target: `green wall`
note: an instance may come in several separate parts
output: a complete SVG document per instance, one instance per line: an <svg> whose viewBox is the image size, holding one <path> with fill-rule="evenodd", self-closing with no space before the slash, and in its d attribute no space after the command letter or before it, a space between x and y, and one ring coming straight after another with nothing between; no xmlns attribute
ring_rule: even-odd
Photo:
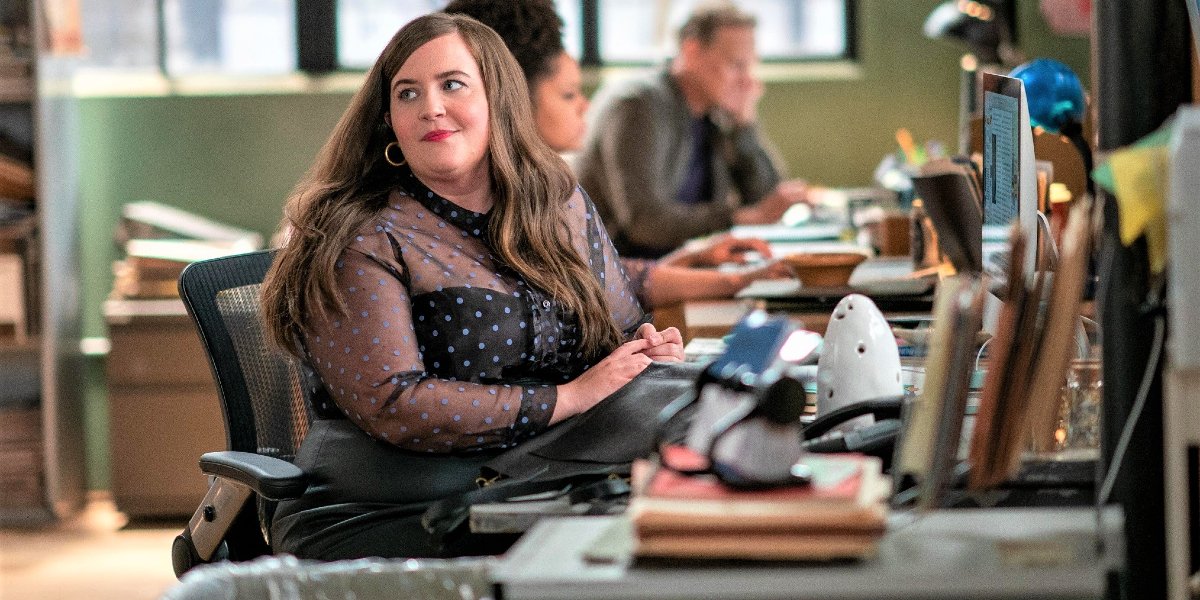
<svg viewBox="0 0 1200 600"><path fill-rule="evenodd" d="M281 203L310 162L349 100L350 93L292 94L81 98L82 242L84 249L85 336L105 335L99 307L111 286L111 262L119 256L111 240L123 202L153 199L269 235L278 223ZM831 81L771 82L760 108L762 123L782 153L793 174L824 185L865 186L881 157L895 148L894 130L906 126L917 140L940 139L953 149L956 137L958 62L963 47L950 42L923 38L919 30L936 0L863 0L858 3L860 77ZM1028 56L1058 57L1087 79L1088 40L1053 36L1044 28L1034 2L1022 2L1020 27L1021 42Z"/></svg>
<svg viewBox="0 0 1200 600"><path fill-rule="evenodd" d="M791 174L821 184L841 186L869 185L871 174L885 153L895 150L895 130L906 126L918 142L931 139L942 141L951 153L956 149L959 75L959 61L966 47L950 41L926 39L921 32L924 20L938 1L913 1L863 0L858 3L859 64L862 76L850 80L771 83L759 109L763 123L786 159ZM1087 38L1065 38L1051 34L1040 15L1035 1L1021 1L1017 33L1026 58L1046 57L1061 60L1075 70L1087 85L1090 60Z"/></svg>
<svg viewBox="0 0 1200 600"><path fill-rule="evenodd" d="M260 95L125 97L81 98L81 222L83 322L84 336L107 335L100 309L112 286L111 264L120 255L112 240L123 202L155 200L270 236L279 220L282 203L325 139L350 98L350 93L288 93ZM760 107L762 121L793 174L823 185L865 186L883 155L895 149L894 132L906 126L918 141L937 138L953 150L956 138L959 58L964 48L951 42L925 39L920 31L925 17L938 2L934 0L859 0L858 5L859 76L845 80L772 82ZM1022 1L1019 24L1020 44L1028 57L1057 57L1088 80L1089 40L1053 36L1044 26L1034 1ZM89 393L88 416L89 487L102 490L108 486L107 399L102 393Z"/></svg>
<svg viewBox="0 0 1200 600"><path fill-rule="evenodd" d="M83 271L85 304L90 312L84 318L85 335L105 335L99 307L112 286L111 263L121 254L112 241L124 202L151 200L173 205L219 221L252 229L269 236L279 222L283 200L309 164L349 99L343 94L279 94L275 95L189 96L81 99L81 150Z"/></svg>

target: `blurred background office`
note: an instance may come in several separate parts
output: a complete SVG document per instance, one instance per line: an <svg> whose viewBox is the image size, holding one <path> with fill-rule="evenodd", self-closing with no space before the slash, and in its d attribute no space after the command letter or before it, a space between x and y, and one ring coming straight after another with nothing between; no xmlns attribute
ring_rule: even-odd
<svg viewBox="0 0 1200 600"><path fill-rule="evenodd" d="M0 124L15 125L16 144L38 149L33 165L39 181L36 209L43 214L42 259L59 267L34 299L44 307L41 358L52 366L20 365L41 381L39 418L74 421L45 440L48 463L72 475L52 474L45 513L56 517L76 511L85 491L110 492L116 462L152 462L153 450L135 457L114 455L112 390L106 372L113 326L102 308L114 292L114 264L125 252L115 237L127 204L151 200L269 238L278 225L284 200L330 132L373 58L398 27L415 16L443 7L445 0L14 0L0 6L0 41L10 42L21 18L46 25L37 35L38 114L27 113L34 98L13 104L0 85ZM904 127L919 140L939 140L952 149L958 137L962 55L979 48L952 35L932 37L925 31L929 16L943 5L978 5L1008 19L1004 46L1025 56L1062 60L1090 86L1090 16L1071 7L1089 3L1047 0L948 2L932 0L739 0L738 5L758 17L757 39L766 91L759 105L759 120L791 171L828 186L868 186L882 157L896 150L895 131ZM555 0L565 25L566 49L583 64L586 92L592 93L602 82L650 69L674 46L673 31L698 0ZM180 417L166 409L146 417L145 430ZM204 486L197 470L165 473ZM207 366L200 364L189 375L205 380ZM168 343L151 350L167 356L176 350ZM6 353L0 370L15 365Z"/></svg>
<svg viewBox="0 0 1200 600"><path fill-rule="evenodd" d="M74 105L70 136L77 148L78 214L80 332L83 338L104 338L108 332L100 308L113 289L112 264L122 253L112 240L124 204L149 199L270 236L278 223L282 202L330 130L371 58L402 22L446 4L440 0L381 1L229 0L208 2L133 0L93 0L77 3L79 44L62 48L59 61L70 70L68 93ZM953 148L958 128L960 58L969 46L949 38L932 39L923 32L927 18L942 3L932 0L744 0L738 4L759 17L758 43L767 90L759 106L761 126L772 136L787 166L811 180L834 186L867 186L882 156L895 149L895 131L904 126L920 140L939 140ZM565 45L583 64L589 94L604 80L652 67L673 44L673 29L696 1L663 2L555 0L565 24ZM1055 24L1041 2L997 3L1013 20L1014 43L1024 55L1053 57L1072 67L1087 82L1089 67L1087 23ZM86 360L89 385L85 399L88 489L108 488L107 403L101 353Z"/></svg>

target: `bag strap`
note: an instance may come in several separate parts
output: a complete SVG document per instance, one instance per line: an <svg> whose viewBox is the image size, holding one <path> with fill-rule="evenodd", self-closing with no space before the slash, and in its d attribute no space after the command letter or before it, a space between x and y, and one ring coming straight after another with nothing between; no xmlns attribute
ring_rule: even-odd
<svg viewBox="0 0 1200 600"><path fill-rule="evenodd" d="M430 505L422 515L421 524L436 539L440 539L463 524L469 518L469 510L472 505L499 502L530 495L558 491L568 495L568 501L572 504L600 499L608 499L628 494L631 490L628 481L619 477L609 477L596 481L595 477L603 473L589 474L575 474L554 479L537 480L535 475L527 479L507 479L494 482L478 489L440 500ZM588 485L578 486L581 480L591 480Z"/></svg>

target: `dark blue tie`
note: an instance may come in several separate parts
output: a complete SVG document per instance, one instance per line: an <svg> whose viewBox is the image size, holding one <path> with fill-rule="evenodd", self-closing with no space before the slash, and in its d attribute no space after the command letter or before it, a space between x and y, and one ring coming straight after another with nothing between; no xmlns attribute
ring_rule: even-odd
<svg viewBox="0 0 1200 600"><path fill-rule="evenodd" d="M690 160L677 196L678 201L684 204L692 204L705 203L712 200L711 149L709 142L709 129L706 116L692 120L690 128L693 141Z"/></svg>

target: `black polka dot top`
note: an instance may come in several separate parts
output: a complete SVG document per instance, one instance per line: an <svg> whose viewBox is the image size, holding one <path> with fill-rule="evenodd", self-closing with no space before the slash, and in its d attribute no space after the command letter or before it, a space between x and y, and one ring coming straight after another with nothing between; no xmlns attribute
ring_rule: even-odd
<svg viewBox="0 0 1200 600"><path fill-rule="evenodd" d="M346 416L373 436L412 451L448 452L462 449L511 446L546 429L556 402L556 385L572 380L600 358L580 353L577 319L560 304L496 261L487 238L488 215L466 210L439 196L411 176L404 189L392 192L388 207L362 229L341 255L336 267L337 280L348 305L345 317L313 319L304 340L311 364L328 392L328 399L315 409L320 416ZM605 288L613 319L628 337L647 319L590 200L579 187L564 204L570 239Z"/></svg>

